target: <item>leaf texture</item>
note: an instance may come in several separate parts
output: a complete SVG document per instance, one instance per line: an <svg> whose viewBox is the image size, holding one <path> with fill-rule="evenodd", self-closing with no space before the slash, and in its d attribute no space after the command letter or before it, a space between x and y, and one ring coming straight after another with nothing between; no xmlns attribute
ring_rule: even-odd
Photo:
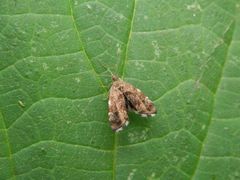
<svg viewBox="0 0 240 180"><path fill-rule="evenodd" d="M170 1L156 0L127 0L115 1L101 0L97 1L77 0L22 0L1 0L0 5L0 179L129 179L184 179L240 179L240 173L240 23L240 2L236 0L174 0ZM141 89L154 103L158 110L157 116L145 119L133 114L129 113L130 125L118 134L112 132L108 122L107 109L107 96L111 78L107 70L108 68L126 81Z"/></svg>

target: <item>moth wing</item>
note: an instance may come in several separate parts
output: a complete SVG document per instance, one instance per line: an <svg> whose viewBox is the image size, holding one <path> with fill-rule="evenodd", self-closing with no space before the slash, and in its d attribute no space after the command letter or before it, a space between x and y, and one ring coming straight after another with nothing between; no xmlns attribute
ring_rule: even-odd
<svg viewBox="0 0 240 180"><path fill-rule="evenodd" d="M120 131L124 125L128 125L128 116L127 111L125 98L122 92L117 89L113 84L110 90L108 104L109 110L108 114L109 118L109 120L112 130L116 131Z"/></svg>
<svg viewBox="0 0 240 180"><path fill-rule="evenodd" d="M123 81L122 82L121 90L124 95L127 102L127 108L139 114L144 117L151 116L156 116L154 115L158 112L157 111L153 103L148 97L144 95L144 93L130 84Z"/></svg>

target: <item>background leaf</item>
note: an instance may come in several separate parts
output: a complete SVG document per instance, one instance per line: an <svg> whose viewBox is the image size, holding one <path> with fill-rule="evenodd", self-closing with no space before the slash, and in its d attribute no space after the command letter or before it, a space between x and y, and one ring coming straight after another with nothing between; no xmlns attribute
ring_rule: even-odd
<svg viewBox="0 0 240 180"><path fill-rule="evenodd" d="M240 2L236 0L174 0L170 1L156 0L87 1L83 0L21 0L1 0L0 5L0 147L0 179L178 179L240 179L240 35L240 23L239 18ZM107 95L111 80L108 69L139 88L155 102L158 112L157 117L145 119L130 113L130 125L118 134L113 133L109 127L107 113Z"/></svg>

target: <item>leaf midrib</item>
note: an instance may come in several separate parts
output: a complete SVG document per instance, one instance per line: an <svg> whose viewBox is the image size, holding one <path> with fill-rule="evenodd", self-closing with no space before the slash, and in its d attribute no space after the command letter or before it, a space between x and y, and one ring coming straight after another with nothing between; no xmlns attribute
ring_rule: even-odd
<svg viewBox="0 0 240 180"><path fill-rule="evenodd" d="M80 52L82 50L87 60L90 65L91 68L95 76L104 92L107 93L107 89L104 85L104 84L101 79L98 75L89 56L87 52L86 51L84 44L82 40L81 35L79 28L77 28L76 22L74 17L72 4L72 0L69 0L70 16L71 16L74 27L77 33L78 39L80 43L81 47L79 48ZM82 46L82 49L81 48Z"/></svg>
<svg viewBox="0 0 240 180"><path fill-rule="evenodd" d="M118 72L120 77L123 78L128 57L128 52L130 41L131 38L133 25L136 6L136 0L133 0L133 8L131 12L132 12L130 19L131 23L130 22L130 27L128 33L127 44L125 50L125 54L124 58L121 63L120 61L120 66L118 68ZM114 133L114 140L113 157L113 178L111 179L116 179L116 164L117 148L117 143L118 137L116 133Z"/></svg>
<svg viewBox="0 0 240 180"><path fill-rule="evenodd" d="M108 91L105 86L104 86L102 81L99 77L88 54L87 53L81 37L81 34L79 28L77 28L76 22L73 13L72 0L69 0L70 13L70 17L71 15L74 26L74 27L77 33L78 39L81 45L82 45L82 49L86 58L90 65L94 73L94 74L105 93L109 92ZM131 12L132 12L130 19L131 23L130 22L130 27L128 32L128 36L126 44L125 53L123 60L121 61L117 71L118 71L120 77L122 77L124 76L124 72L128 56L128 52L129 44L131 37L132 30L133 24L134 19L135 9L136 0L134 0L133 3L133 8ZM113 152L113 164L112 179L116 179L116 165L117 147L117 135L118 134L114 133ZM80 49L81 51L81 48Z"/></svg>

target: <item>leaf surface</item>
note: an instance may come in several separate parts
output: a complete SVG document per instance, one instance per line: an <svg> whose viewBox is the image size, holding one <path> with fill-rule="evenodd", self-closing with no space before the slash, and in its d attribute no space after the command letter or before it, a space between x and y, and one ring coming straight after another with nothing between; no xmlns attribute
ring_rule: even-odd
<svg viewBox="0 0 240 180"><path fill-rule="evenodd" d="M148 179L240 179L240 173L240 35L240 4L238 0L216 0L210 1L176 0L170 1L154 0L89 1L81 0L61 0L27 1L1 0L0 5L0 179ZM129 113L130 125L118 134L112 132L108 122L107 111L107 95L111 80L108 69L140 89L153 100L159 112L154 118L145 118Z"/></svg>

